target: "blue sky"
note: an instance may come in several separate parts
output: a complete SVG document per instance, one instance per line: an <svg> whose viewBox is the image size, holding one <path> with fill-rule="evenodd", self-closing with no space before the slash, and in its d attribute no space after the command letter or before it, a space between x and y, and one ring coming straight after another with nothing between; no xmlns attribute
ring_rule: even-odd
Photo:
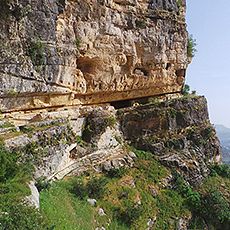
<svg viewBox="0 0 230 230"><path fill-rule="evenodd" d="M187 0L187 24L189 33L193 35L197 42L197 52L187 71L187 84L189 84L192 90L196 90L198 94L205 95L208 101L211 122L217 124L222 124L230 128L230 0Z"/></svg>

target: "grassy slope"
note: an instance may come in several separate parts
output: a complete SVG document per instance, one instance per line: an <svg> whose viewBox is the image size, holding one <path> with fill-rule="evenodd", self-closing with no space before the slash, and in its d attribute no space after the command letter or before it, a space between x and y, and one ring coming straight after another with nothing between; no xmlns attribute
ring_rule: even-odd
<svg viewBox="0 0 230 230"><path fill-rule="evenodd" d="M77 178L69 178L63 181L54 183L50 189L41 192L41 208L42 212L48 219L50 224L56 227L55 229L74 229L85 230L103 226L107 229L117 229L121 230L130 229L146 229L149 218L158 217L154 228L159 230L168 229L175 229L178 222L179 217L186 216L190 214L189 210L184 207L183 203L183 199L177 192L163 188L163 179L169 175L169 171L158 163L153 158L144 156L142 152L138 152L140 153L139 159L136 163L134 168L124 171L117 177L109 178L104 175L97 175L97 177L103 177L107 181L103 197L97 199L97 207L92 207L86 202L87 197L81 200L72 191ZM82 182L86 184L94 176L83 176ZM98 216L98 208L103 208L107 216ZM152 194L154 189L156 194Z"/></svg>
<svg viewBox="0 0 230 230"><path fill-rule="evenodd" d="M87 230L93 228L94 224L93 220L94 212L93 208L87 203L76 198L70 191L71 187L72 187L73 181L69 179L70 180L64 180L60 182L53 184L50 189L41 193L40 202L41 200L41 208L42 212L47 218L49 223L57 229L64 230L68 230L83 229Z"/></svg>

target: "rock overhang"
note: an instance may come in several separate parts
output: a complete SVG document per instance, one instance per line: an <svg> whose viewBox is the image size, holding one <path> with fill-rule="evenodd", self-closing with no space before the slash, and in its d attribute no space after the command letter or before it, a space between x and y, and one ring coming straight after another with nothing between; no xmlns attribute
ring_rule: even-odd
<svg viewBox="0 0 230 230"><path fill-rule="evenodd" d="M1 108L2 112L9 111L33 109L60 106L84 104L93 104L152 96L180 92L184 84L186 68L189 62L187 55L187 33L185 19L185 0L179 4L176 0L149 1L145 0L141 1L130 0L120 1L84 1L77 0L46 2L43 3L18 0L18 4L11 3L11 12L8 18L2 18L0 23L2 43L1 47L2 53L0 57L0 94ZM18 18L12 13L18 6L23 14Z"/></svg>

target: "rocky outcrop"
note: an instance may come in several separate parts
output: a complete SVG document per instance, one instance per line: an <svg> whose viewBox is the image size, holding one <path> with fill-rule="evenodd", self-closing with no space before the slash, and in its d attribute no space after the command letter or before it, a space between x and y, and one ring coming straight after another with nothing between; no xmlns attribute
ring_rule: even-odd
<svg viewBox="0 0 230 230"><path fill-rule="evenodd" d="M167 0L160 1L112 0L107 1L95 0L82 1L78 0L66 0L38 1L20 0L16 1L5 0L1 3L0 34L0 111L24 110L69 105L88 104L130 99L177 92L181 91L188 62L187 51L187 33L184 15L185 11L185 1Z"/></svg>
<svg viewBox="0 0 230 230"><path fill-rule="evenodd" d="M135 154L131 153L129 149L124 148L124 141L115 117L115 109L110 106L98 107L78 107L67 110L62 110L40 114L32 113L26 115L22 113L15 113L11 114L11 123L2 121L2 133L0 133L0 137L4 142L7 148L19 154L22 161L29 162L35 166L34 179L43 178L50 180L61 179L65 176L71 174L78 175L85 171L92 170L100 171L125 166L132 166ZM7 123L12 128L6 127ZM20 119L20 123L16 122ZM13 124L15 121L15 127Z"/></svg>
<svg viewBox="0 0 230 230"><path fill-rule="evenodd" d="M217 139L215 130L210 123L208 116L207 104L204 97L181 97L183 98L170 100L163 102L157 102L151 104L118 110L118 114L122 130L126 140L138 148L144 150L149 151L166 166L179 170L190 183L194 185L198 185L209 172L208 166L211 164L220 162L221 158L221 154L219 140Z"/></svg>
<svg viewBox="0 0 230 230"><path fill-rule="evenodd" d="M157 159L165 165L174 169L183 174L187 181L194 185L198 184L209 174L209 165L220 162L220 146L215 131L209 121L205 97L189 96L169 100L149 103L116 110L111 106L82 106L69 109L39 113L34 112L28 113L11 113L8 119L8 123L14 122L16 126L7 127L7 124L2 121L2 130L0 134L0 138L3 139L7 147L21 153L23 159L32 161L36 169L35 178L44 177L51 179L59 179L69 174L78 174L91 169L108 171L113 168L118 168L126 165L131 166L134 156L126 146L127 143L139 149L152 152Z"/></svg>

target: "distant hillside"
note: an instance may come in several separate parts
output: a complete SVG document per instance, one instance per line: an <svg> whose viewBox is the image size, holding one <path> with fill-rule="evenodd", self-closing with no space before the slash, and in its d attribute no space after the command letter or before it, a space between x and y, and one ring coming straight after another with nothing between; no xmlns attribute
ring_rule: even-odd
<svg viewBox="0 0 230 230"><path fill-rule="evenodd" d="M222 125L215 125L216 131L221 143L223 155L223 161L226 163L230 164L230 128L228 128Z"/></svg>

